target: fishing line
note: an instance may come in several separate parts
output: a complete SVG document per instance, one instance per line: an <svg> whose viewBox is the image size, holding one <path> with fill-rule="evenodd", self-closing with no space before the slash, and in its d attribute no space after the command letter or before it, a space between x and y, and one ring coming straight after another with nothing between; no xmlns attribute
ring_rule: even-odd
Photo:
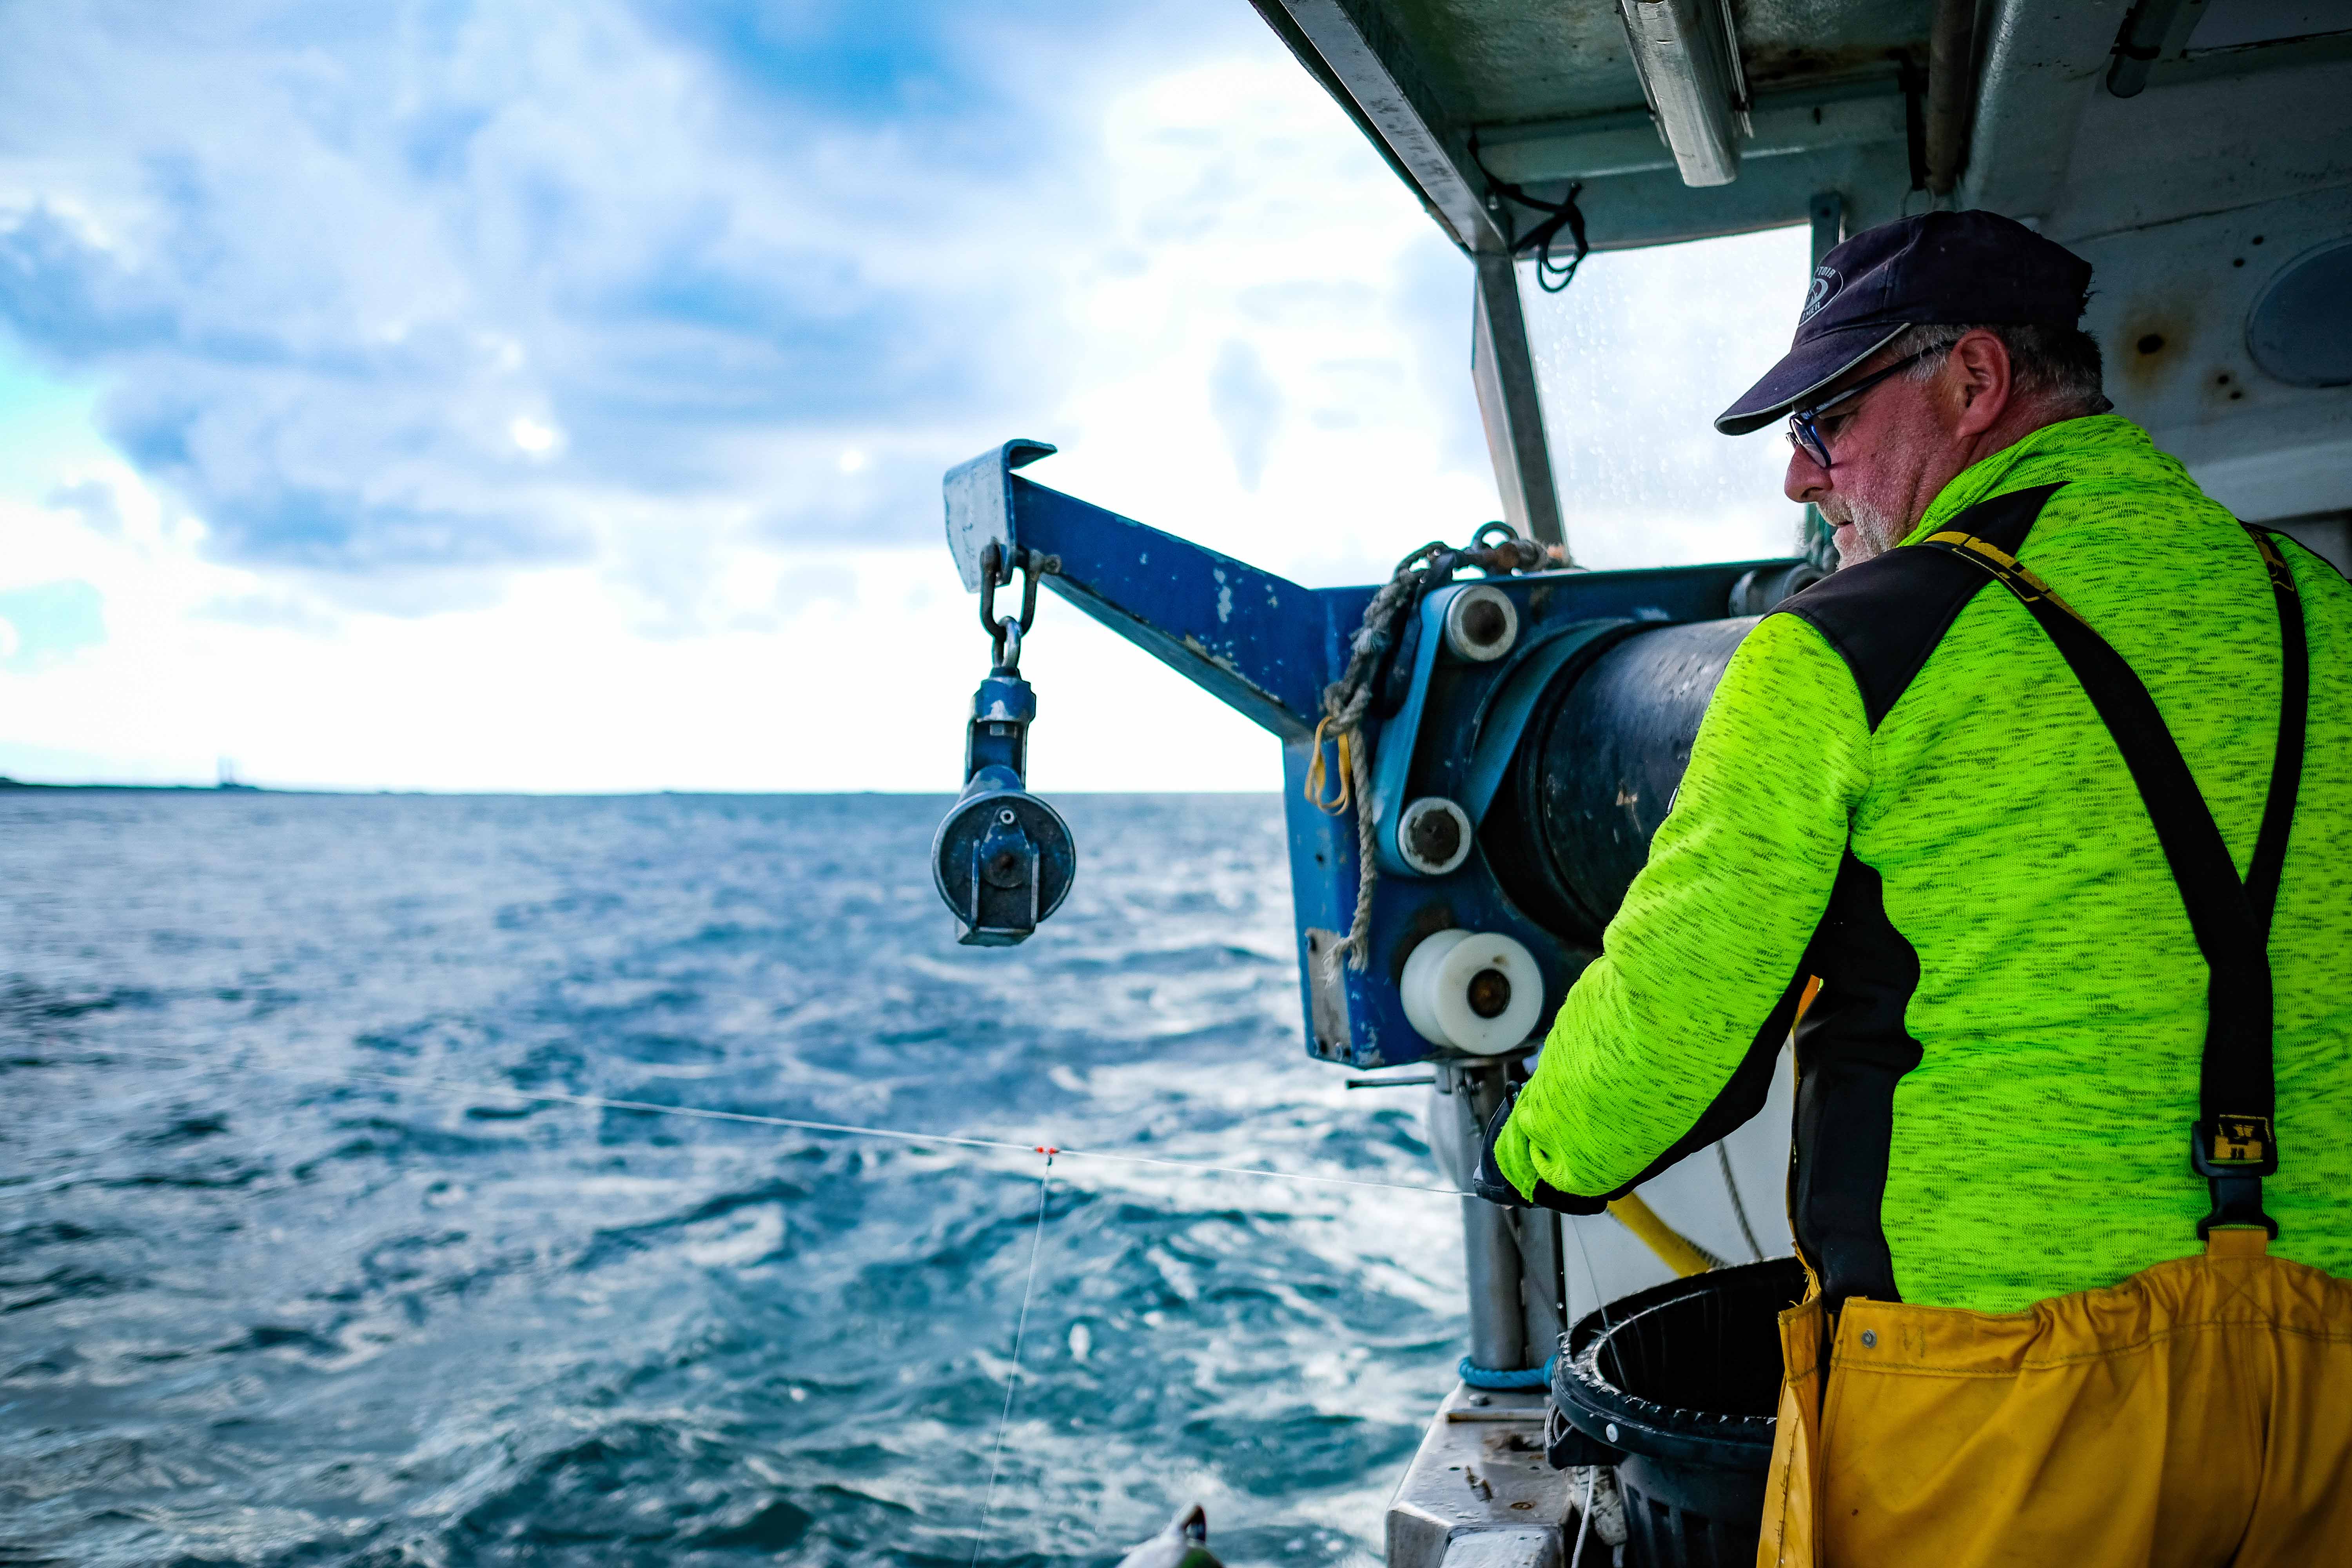
<svg viewBox="0 0 2352 1568"><path fill-rule="evenodd" d="M549 1091L526 1091L500 1085L387 1074L352 1073L338 1076L334 1081L388 1085L474 1094L501 1095L523 1100L753 1124L833 1134L870 1137L915 1143L953 1145L1030 1154L1046 1154L1201 1172L1254 1176L1290 1182L1432 1194L1452 1197L1474 1195L1459 1189L1297 1173L980 1138L930 1133Z"/></svg>
<svg viewBox="0 0 2352 1568"><path fill-rule="evenodd" d="M506 1097L527 1101L769 1126L813 1132L1044 1155L1046 1168L1041 1173L1021 1306L1017 1315L1004 1401L992 1447L989 1479L973 1539L972 1568L980 1563L1001 1477L1003 1449L1017 1399L1027 1319L1032 1306L1045 1220L1052 1166L1056 1157L1069 1156L1199 1172L1255 1176L1283 1181L1465 1196L1458 1189L1382 1182L1016 1142L1011 1141L942 1134L549 1091L528 1091L494 1084L390 1074L348 1073L331 1081Z"/></svg>
<svg viewBox="0 0 2352 1568"><path fill-rule="evenodd" d="M1585 1216L1571 1215L1570 1227L1576 1237L1580 1255L1583 1258L1598 1310L1605 1331L1612 1329L1607 1310L1607 1305L1598 1282L1597 1271L1591 1262L1580 1224L1575 1223Z"/></svg>
<svg viewBox="0 0 2352 1568"><path fill-rule="evenodd" d="M1033 1293L1046 1212L1047 1189L1054 1153L1047 1152L1045 1171L1040 1173L1037 1208L1023 1298L1017 1319L1005 1399L992 1451L992 1461L982 1512L975 1532L971 1564L976 1568L985 1543L985 1534L998 1482L1003 1445L1013 1407L1021 1369L1022 1350Z"/></svg>
<svg viewBox="0 0 2352 1568"><path fill-rule="evenodd" d="M1579 1568L1587 1537L1595 1532L1592 1528L1591 1512L1599 1466L1587 1467L1583 1497L1579 1514L1579 1535L1567 1568Z"/></svg>
<svg viewBox="0 0 2352 1568"><path fill-rule="evenodd" d="M1591 1516L1591 1510L1599 1466L1587 1467L1583 1500L1579 1516L1579 1533L1568 1568L1579 1568L1587 1536L1594 1532ZM1575 1234L1605 1332L1611 1329L1607 1303L1603 1299L1579 1220L1584 1216L1570 1216L1570 1228Z"/></svg>
<svg viewBox="0 0 2352 1568"><path fill-rule="evenodd" d="M389 1074L349 1073L331 1081L506 1097L526 1101L785 1128L812 1132L1045 1155L1047 1172L1041 1174L1022 1303L1017 1316L1005 1399L992 1447L990 1475L975 1537L971 1564L978 1565L1000 1480L1003 1447L1017 1398L1024 1344L1041 1249L1052 1163L1055 1157L1085 1158L1195 1172L1254 1176L1279 1181L1427 1194L1454 1197L1475 1195L1459 1189L1297 1173L953 1135L541 1090L527 1091L502 1085ZM1607 1309L1580 1226L1570 1220L1605 1328L1609 1325ZM1581 1519L1577 1554L1580 1559L1583 1531L1590 1529L1591 1480L1588 1477L1585 1517Z"/></svg>

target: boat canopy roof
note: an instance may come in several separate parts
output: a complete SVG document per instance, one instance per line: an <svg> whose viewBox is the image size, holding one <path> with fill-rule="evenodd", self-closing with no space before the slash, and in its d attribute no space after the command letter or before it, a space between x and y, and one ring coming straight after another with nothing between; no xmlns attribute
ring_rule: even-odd
<svg viewBox="0 0 2352 1568"><path fill-rule="evenodd" d="M1818 247L1856 229L1936 206L1981 207L2016 216L2078 251L2096 268L2089 326L2110 356L2110 395L2250 519L2352 506L2352 0L1252 0L1256 8L1366 133L1456 245L1475 257L1526 256L1540 227L1570 194L1594 249L1628 248L1812 221ZM1555 258L1572 242L1553 224ZM1790 318L1801 284L1788 280Z"/></svg>

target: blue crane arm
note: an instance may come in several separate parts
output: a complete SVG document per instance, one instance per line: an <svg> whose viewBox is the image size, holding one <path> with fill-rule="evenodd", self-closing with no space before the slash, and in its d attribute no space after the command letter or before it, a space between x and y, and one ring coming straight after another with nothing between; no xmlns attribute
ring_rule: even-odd
<svg viewBox="0 0 2352 1568"><path fill-rule="evenodd" d="M1320 715L1320 691L1335 664L1334 608L1360 615L1364 595L1347 594L1348 605L1273 574L1024 479L1012 471L1055 449L1044 442L1013 441L950 471L946 481L948 536L968 589L981 587L981 553L992 542L1009 560L1016 550L1059 559L1044 584L1078 608L1287 742L1309 738Z"/></svg>
<svg viewBox="0 0 2352 1568"><path fill-rule="evenodd" d="M945 488L948 539L968 590L983 588L982 560L992 544L1000 562L1058 558L1041 581L1088 615L1280 738L1300 991L1310 1055L1366 1068L1461 1054L1409 1018L1402 992L1404 962L1426 937L1447 930L1508 936L1527 952L1540 995L1534 1020L1549 1019L1595 950L1592 922L1548 889L1550 834L1596 832L1615 846L1638 822L1551 823L1538 796L1556 771L1551 750L1528 747L1588 668L1622 645L1654 653L1637 678L1671 713L1623 750L1631 766L1666 768L1664 790L1642 773L1639 797L1666 800L1721 661L1749 622L1722 617L1769 609L1806 563L1790 559L1599 573L1559 569L1433 584L1399 624L1393 669L1353 742L1370 752L1370 795L1331 816L1307 796L1323 687L1339 675L1374 587L1309 588L1028 480L1014 471L1055 449L1043 442L1012 441L949 472ZM1017 941L1046 915L1076 861L1058 817L1020 788L1017 766L999 780L980 763L998 749L1017 752L1031 708L1016 670L992 671L974 709L968 791L934 848L940 889L976 943ZM1501 651L1476 658L1451 646L1448 609L1472 589L1509 602L1511 630ZM1414 804L1455 811L1470 839L1450 866L1410 861L1400 835ZM1367 899L1363 963L1334 961L1365 893L1359 858L1363 813L1381 870ZM1591 745L1570 760L1630 805L1611 759ZM1018 876L1030 844L1039 846L1034 877ZM982 837L992 820L1016 855ZM1504 801L1501 837L1485 831ZM1692 636L1653 637L1680 625Z"/></svg>

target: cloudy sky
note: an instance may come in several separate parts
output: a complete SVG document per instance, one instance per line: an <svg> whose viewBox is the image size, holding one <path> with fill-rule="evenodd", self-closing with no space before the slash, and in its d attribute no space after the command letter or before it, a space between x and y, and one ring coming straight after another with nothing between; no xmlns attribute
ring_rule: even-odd
<svg viewBox="0 0 2352 1568"><path fill-rule="evenodd" d="M1032 477L1318 585L1373 579L1402 550L1498 513L1468 379L1469 267L1242 0L535 0L125 6L55 2L0 8L0 772L26 779L212 780L218 757L270 784L435 789L951 789L984 644L940 539L941 470L1016 434L1062 447ZM1778 552L1790 528L1774 441L1722 442L1704 424L1783 343L1807 264L1801 233L1785 232L1592 262L1567 295L1530 299L1577 554L1595 566ZM1279 780L1273 742L1050 600L1025 661L1041 700L1034 775L1041 788L1265 788Z"/></svg>

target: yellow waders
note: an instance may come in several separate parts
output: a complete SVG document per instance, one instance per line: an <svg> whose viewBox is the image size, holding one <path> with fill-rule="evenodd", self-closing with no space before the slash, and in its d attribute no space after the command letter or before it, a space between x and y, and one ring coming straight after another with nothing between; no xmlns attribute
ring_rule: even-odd
<svg viewBox="0 0 2352 1568"><path fill-rule="evenodd" d="M1759 1568L1871 1568L1916 1563L1939 1568L2240 1568L2352 1563L2352 1283L2266 1253L2277 1226L2261 1212L2260 1177L2277 1170L2270 1055L2271 1002L2266 939L2300 773L2308 676L2300 604L2284 563L2257 532L2278 598L2285 668L2278 752L2263 829L2244 883L2145 689L2116 654L2033 574L1979 538L1949 532L1926 542L1983 568L2015 594L2057 644L2117 741L2157 827L2212 976L2200 1121L2192 1131L2191 1167L2211 1183L2215 1209L2198 1228L2206 1251L2156 1265L2118 1282L1999 1315L1852 1297L1832 1310L1818 1293L1780 1317L1784 1366Z"/></svg>
<svg viewBox="0 0 2352 1568"><path fill-rule="evenodd" d="M2002 1315L1853 1299L1840 1310L1833 1332L1818 1299L1780 1317L1785 1369L1759 1568L2042 1565L2063 1568L2258 1568L2352 1563L2352 1283L2267 1254L2263 1230L2214 1228L2204 1255L2163 1262L2107 1289L2078 1292Z"/></svg>

